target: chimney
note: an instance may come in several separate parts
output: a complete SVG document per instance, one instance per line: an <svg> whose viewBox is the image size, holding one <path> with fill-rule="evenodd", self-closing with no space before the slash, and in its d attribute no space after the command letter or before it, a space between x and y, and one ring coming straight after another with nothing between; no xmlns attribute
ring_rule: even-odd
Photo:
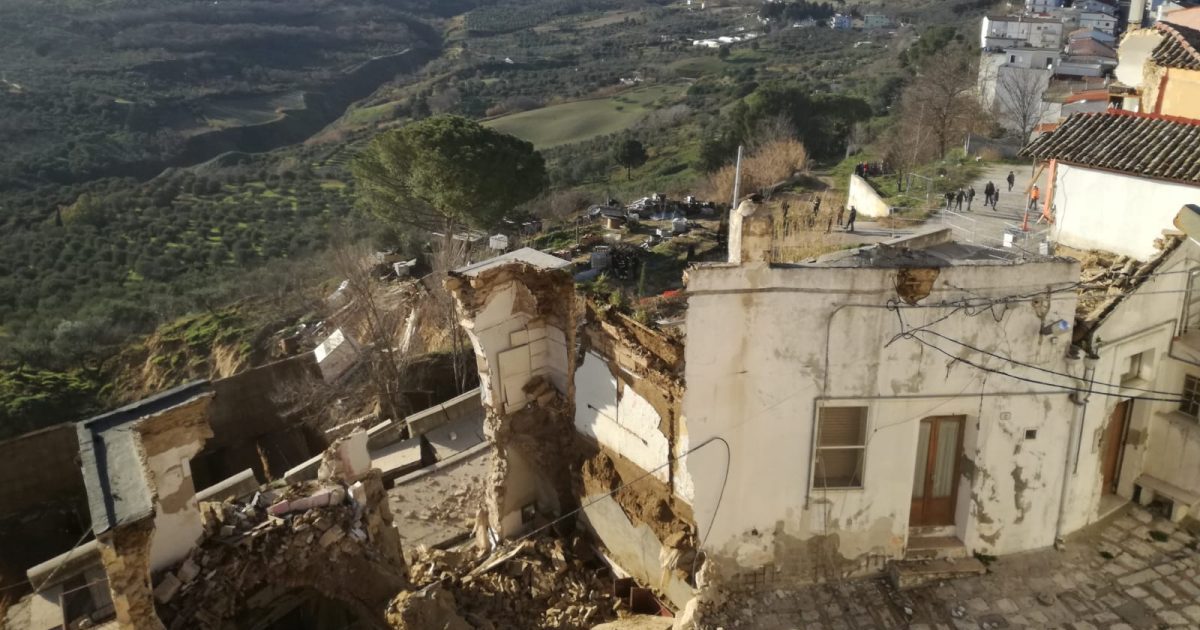
<svg viewBox="0 0 1200 630"><path fill-rule="evenodd" d="M728 251L728 263L741 264L747 262L768 262L771 245L772 221L770 215L758 215L761 197L757 194L744 197L731 214L729 224Z"/></svg>

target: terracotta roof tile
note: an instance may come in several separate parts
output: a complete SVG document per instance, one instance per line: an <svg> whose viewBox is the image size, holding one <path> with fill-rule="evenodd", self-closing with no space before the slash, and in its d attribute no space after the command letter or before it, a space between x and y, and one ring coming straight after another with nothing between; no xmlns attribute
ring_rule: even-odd
<svg viewBox="0 0 1200 630"><path fill-rule="evenodd" d="M1074 114L1054 131L1040 136L1022 150L1023 155L1043 160L1056 159L1065 162L1156 178L1200 184L1200 120L1136 113L1119 110L1110 110L1104 113Z"/></svg>
<svg viewBox="0 0 1200 630"><path fill-rule="evenodd" d="M1181 25L1160 22L1155 27L1166 35L1152 52L1151 58L1160 66L1193 70L1200 70L1200 31Z"/></svg>

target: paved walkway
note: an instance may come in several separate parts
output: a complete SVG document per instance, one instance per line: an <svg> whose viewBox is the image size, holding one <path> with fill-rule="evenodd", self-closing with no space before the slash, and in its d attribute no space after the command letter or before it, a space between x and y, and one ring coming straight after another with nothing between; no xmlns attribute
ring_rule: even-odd
<svg viewBox="0 0 1200 630"><path fill-rule="evenodd" d="M728 603L718 619L705 620L704 628L752 628L756 630L840 630L877 628L948 629L1059 628L1077 630L1122 630L1164 628L1200 628L1200 557L1197 537L1137 507L1074 536L1063 551L1047 550L1007 556L993 562L984 576L949 581L898 593L883 579L856 580L793 591L776 591L753 600Z"/></svg>
<svg viewBox="0 0 1200 630"><path fill-rule="evenodd" d="M971 211L964 210L955 214L939 213L940 221L955 227L956 239L973 241L994 246L1002 244L1005 231L1021 225L1028 200L1027 193L1032 175L1029 165L995 163L986 165L980 176L973 184L977 194ZM983 206L985 187L988 181L995 183L1001 191L998 204L995 209ZM1030 232L1035 233L1047 229L1046 224L1036 224L1037 214L1033 213L1030 218ZM1006 177L1011 170L1016 177L1013 188L1009 192ZM1038 184L1042 191L1046 190L1046 175L1043 171L1039 177Z"/></svg>

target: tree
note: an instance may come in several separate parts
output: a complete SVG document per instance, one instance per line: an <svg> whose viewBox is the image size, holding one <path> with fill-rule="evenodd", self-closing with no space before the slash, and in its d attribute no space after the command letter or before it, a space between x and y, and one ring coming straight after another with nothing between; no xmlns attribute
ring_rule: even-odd
<svg viewBox="0 0 1200 630"><path fill-rule="evenodd" d="M937 158L944 158L952 142L956 142L981 125L984 115L974 94L977 74L969 56L955 49L944 48L933 55L925 66L905 91L902 97L902 115L908 119L900 121L902 125L911 128L918 127L932 136Z"/></svg>
<svg viewBox="0 0 1200 630"><path fill-rule="evenodd" d="M544 160L530 143L488 128L460 116L440 115L378 135L352 163L360 204L388 223L422 230L444 229L448 241L458 224L487 229L499 222L513 207L537 197L548 184Z"/></svg>
<svg viewBox="0 0 1200 630"><path fill-rule="evenodd" d="M648 158L647 154L643 145L636 139L628 138L616 145L614 156L616 162L627 169L627 179L631 179L631 172L633 168L637 168L645 164Z"/></svg>
<svg viewBox="0 0 1200 630"><path fill-rule="evenodd" d="M1004 127L1017 132L1022 143L1027 142L1033 130L1045 114L1047 107L1043 97L1049 82L1051 71L1038 69L1001 68L998 73L996 89L996 106Z"/></svg>

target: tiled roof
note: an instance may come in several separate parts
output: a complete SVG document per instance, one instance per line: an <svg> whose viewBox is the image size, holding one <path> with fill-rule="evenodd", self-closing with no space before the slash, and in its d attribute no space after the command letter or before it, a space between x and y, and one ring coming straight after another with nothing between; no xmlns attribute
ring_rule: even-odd
<svg viewBox="0 0 1200 630"><path fill-rule="evenodd" d="M1053 132L1040 136L1022 150L1022 155L1044 160L1055 159L1084 166L1114 170L1144 176L1200 184L1200 121L1115 110L1102 113L1073 114Z"/></svg>
<svg viewBox="0 0 1200 630"><path fill-rule="evenodd" d="M1109 91L1103 88L1098 90L1090 90L1075 92L1066 97L1065 102L1068 103L1083 101L1107 100L1109 96Z"/></svg>
<svg viewBox="0 0 1200 630"><path fill-rule="evenodd" d="M1067 46L1067 51L1069 55L1085 56L1093 56L1106 58L1117 59L1117 54L1115 50L1103 43L1093 39L1083 39L1070 42Z"/></svg>
<svg viewBox="0 0 1200 630"><path fill-rule="evenodd" d="M1155 26L1166 35L1151 54L1152 59L1160 66L1200 71L1200 31L1180 25L1161 22Z"/></svg>

